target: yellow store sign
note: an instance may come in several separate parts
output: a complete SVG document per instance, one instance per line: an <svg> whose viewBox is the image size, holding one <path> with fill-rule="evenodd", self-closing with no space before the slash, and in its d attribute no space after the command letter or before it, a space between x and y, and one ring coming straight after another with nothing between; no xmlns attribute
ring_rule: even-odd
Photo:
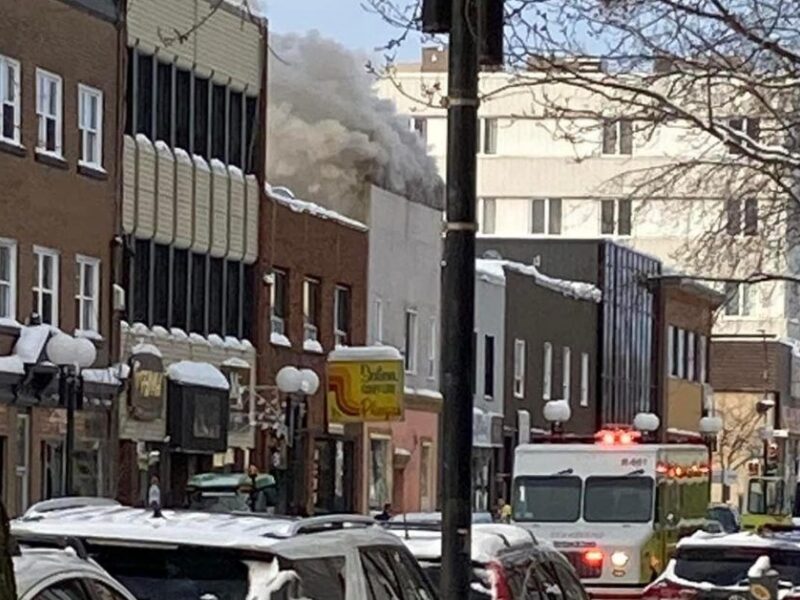
<svg viewBox="0 0 800 600"><path fill-rule="evenodd" d="M333 358L328 364L328 413L329 423L349 423L395 421L403 419L404 369L402 360L337 360Z"/></svg>

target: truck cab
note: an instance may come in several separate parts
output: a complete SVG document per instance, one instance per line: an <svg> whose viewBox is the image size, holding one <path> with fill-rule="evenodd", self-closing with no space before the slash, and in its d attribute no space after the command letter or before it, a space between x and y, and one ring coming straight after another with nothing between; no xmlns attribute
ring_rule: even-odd
<svg viewBox="0 0 800 600"><path fill-rule="evenodd" d="M267 474L262 474L252 477L245 473L204 473L193 476L189 481L186 490L188 509L209 512L255 512L262 513L273 512L277 502L277 489L274 477Z"/></svg>

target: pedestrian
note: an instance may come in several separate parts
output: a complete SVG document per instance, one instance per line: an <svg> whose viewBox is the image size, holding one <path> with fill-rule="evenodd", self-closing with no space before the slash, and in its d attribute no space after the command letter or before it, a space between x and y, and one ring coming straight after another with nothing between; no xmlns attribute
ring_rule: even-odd
<svg viewBox="0 0 800 600"><path fill-rule="evenodd" d="M152 509L154 513L154 516L160 516L161 502L161 491L158 476L154 475L151 479L151 483L148 492L148 507Z"/></svg>
<svg viewBox="0 0 800 600"><path fill-rule="evenodd" d="M248 468L248 475L251 483L251 487L248 500L249 507L252 512L257 512L258 508L258 499L259 491L257 487L257 479L259 475L259 471L257 466L251 463Z"/></svg>
<svg viewBox="0 0 800 600"><path fill-rule="evenodd" d="M386 522L390 520L392 516L391 513L391 503L386 503L383 507L383 511L376 516L375 518L377 521Z"/></svg>
<svg viewBox="0 0 800 600"><path fill-rule="evenodd" d="M496 520L501 523L510 523L512 510L510 505L503 498L499 498L497 504L496 516Z"/></svg>

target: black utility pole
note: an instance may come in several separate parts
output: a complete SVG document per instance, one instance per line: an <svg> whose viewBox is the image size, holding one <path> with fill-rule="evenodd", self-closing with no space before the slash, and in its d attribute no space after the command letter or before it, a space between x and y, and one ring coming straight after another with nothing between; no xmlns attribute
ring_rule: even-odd
<svg viewBox="0 0 800 600"><path fill-rule="evenodd" d="M63 391L61 398L66 401L66 422L65 459L64 486L64 496L70 496L74 493L73 484L74 465L75 425L76 385L73 376L74 376L69 367L62 367L60 384Z"/></svg>
<svg viewBox="0 0 800 600"><path fill-rule="evenodd" d="M471 378L474 367L474 350L473 346L476 207L476 157L478 92L478 40L476 35L477 13L475 0L452 0L449 55L446 235L444 244L442 366L444 400L443 415L443 531L440 587L442 600L461 600L470 596L471 566L471 480L473 407Z"/></svg>

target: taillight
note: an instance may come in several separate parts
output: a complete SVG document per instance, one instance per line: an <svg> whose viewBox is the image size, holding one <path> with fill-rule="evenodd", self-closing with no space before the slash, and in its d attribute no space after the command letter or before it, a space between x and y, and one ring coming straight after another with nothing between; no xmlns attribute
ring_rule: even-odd
<svg viewBox="0 0 800 600"><path fill-rule="evenodd" d="M591 549L584 552L583 557L583 562L588 566L594 568L601 567L603 563L604 556L602 551L597 549Z"/></svg>
<svg viewBox="0 0 800 600"><path fill-rule="evenodd" d="M684 587L671 581L665 579L654 583L645 588L643 595L643 600L692 600L697 594L697 590L690 588Z"/></svg>
<svg viewBox="0 0 800 600"><path fill-rule="evenodd" d="M492 600L513 600L504 569L500 563L493 562L488 565L491 586Z"/></svg>

